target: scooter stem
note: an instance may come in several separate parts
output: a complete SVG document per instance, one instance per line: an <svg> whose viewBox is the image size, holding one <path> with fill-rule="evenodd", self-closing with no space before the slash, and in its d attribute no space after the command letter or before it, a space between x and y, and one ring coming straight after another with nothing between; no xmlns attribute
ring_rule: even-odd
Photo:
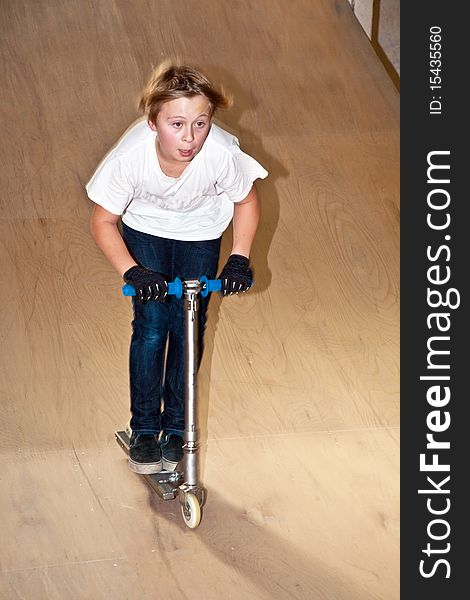
<svg viewBox="0 0 470 600"><path fill-rule="evenodd" d="M198 359L199 322L198 315L200 301L198 296L202 288L200 280L185 280L183 284L183 288L185 315L185 338L186 342L185 353L185 423L184 438L185 466L184 470L185 476L185 484L190 488L198 486L197 467L197 452L199 446L197 436L197 384Z"/></svg>

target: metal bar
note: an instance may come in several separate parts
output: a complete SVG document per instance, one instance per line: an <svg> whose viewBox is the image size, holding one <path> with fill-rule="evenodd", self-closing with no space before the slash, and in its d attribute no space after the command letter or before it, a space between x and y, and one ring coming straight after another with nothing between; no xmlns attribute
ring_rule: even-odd
<svg viewBox="0 0 470 600"><path fill-rule="evenodd" d="M185 317L185 421L184 441L185 463L185 483L189 486L197 486L197 448L198 450L196 423L197 391L198 347L199 324L198 320L199 300L198 295L201 289L201 284L197 279L183 282L186 312Z"/></svg>

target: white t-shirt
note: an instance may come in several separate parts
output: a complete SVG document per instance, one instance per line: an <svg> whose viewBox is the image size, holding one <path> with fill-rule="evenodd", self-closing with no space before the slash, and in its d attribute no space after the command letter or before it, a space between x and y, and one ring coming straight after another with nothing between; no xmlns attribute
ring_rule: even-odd
<svg viewBox="0 0 470 600"><path fill-rule="evenodd" d="M243 200L248 194L255 179L267 177L268 172L254 159L240 150L238 139L213 123L201 150L189 163L180 177L173 178L163 174L158 161L155 144L157 135L148 125L147 120L142 120L128 130L102 161L86 186L89 198L115 215L121 215L124 223L135 230L165 238L190 241L215 239L221 236L233 217L234 203Z"/></svg>

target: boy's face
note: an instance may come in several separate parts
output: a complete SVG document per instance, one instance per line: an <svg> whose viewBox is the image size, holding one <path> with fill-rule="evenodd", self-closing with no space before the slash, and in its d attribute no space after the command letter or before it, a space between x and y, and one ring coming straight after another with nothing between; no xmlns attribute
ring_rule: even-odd
<svg viewBox="0 0 470 600"><path fill-rule="evenodd" d="M200 150L210 130L211 118L211 105L205 96L196 96L188 98L183 97L164 103L157 116L156 123L149 123L150 127L157 132L157 151L160 158L167 162L175 165L190 162Z"/></svg>

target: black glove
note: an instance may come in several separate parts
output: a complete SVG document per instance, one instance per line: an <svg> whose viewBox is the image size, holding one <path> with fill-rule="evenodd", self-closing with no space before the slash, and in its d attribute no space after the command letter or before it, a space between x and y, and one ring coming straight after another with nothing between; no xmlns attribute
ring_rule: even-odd
<svg viewBox="0 0 470 600"><path fill-rule="evenodd" d="M253 274L249 264L248 258L237 254L232 254L223 268L219 276L222 284L222 294L225 296L240 292L245 292L253 285Z"/></svg>
<svg viewBox="0 0 470 600"><path fill-rule="evenodd" d="M129 284L134 288L136 293L135 298L138 304L146 302L150 300L155 300L164 301L168 292L168 283L166 277L159 273L137 265L132 267L124 273L123 278L125 282Z"/></svg>

